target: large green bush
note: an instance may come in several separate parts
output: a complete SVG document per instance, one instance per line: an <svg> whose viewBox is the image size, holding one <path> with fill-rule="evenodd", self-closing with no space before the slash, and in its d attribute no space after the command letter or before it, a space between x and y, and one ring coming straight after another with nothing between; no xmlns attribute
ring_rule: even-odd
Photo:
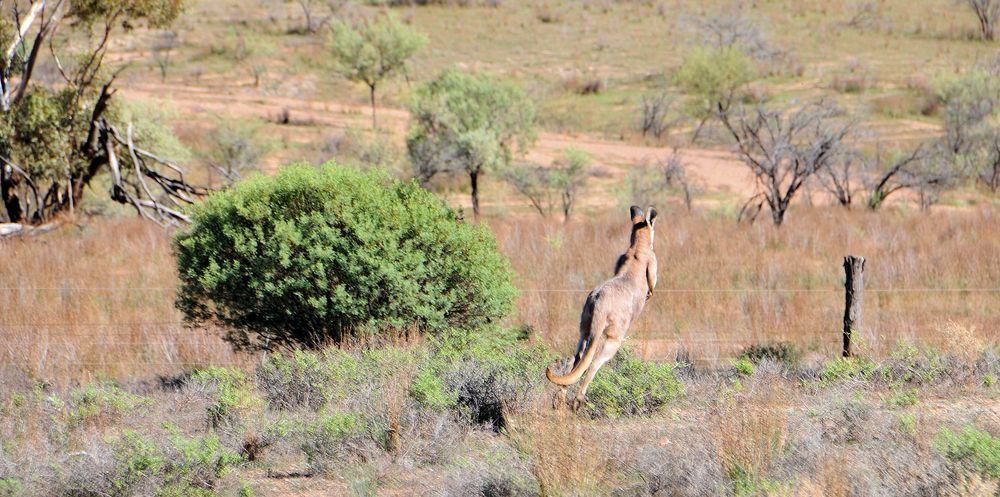
<svg viewBox="0 0 1000 497"><path fill-rule="evenodd" d="M317 168L305 165L289 166L273 177L256 176L228 190L214 194L196 208L191 227L176 236L175 247L181 284L176 305L191 322L213 321L229 328L228 339L238 347L315 346L352 337L380 338L413 330L433 333L454 326L474 328L497 320L510 310L516 293L509 264L496 248L495 238L485 227L466 224L441 201L413 183L393 180L378 172L363 172L331 164Z"/></svg>

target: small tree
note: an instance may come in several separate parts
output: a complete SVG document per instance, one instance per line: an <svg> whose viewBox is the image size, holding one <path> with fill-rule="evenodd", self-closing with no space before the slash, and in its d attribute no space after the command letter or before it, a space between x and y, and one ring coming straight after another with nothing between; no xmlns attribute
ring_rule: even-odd
<svg viewBox="0 0 1000 497"><path fill-rule="evenodd" d="M823 102L819 102L788 111L774 110L758 104L749 114L745 109L737 113L721 113L720 117L736 143L738 154L755 178L758 191L744 206L744 211L753 206L753 210L758 211L764 202L769 206L775 226L781 225L793 198L811 177L831 164L840 155L844 153L844 141L853 127L853 122L840 123L835 119L838 113L836 108Z"/></svg>
<svg viewBox="0 0 1000 497"><path fill-rule="evenodd" d="M154 62L159 69L161 76L161 81L165 81L171 61L172 53L179 45L177 33L173 31L166 31L157 35L153 44L152 51L152 55Z"/></svg>
<svg viewBox="0 0 1000 497"><path fill-rule="evenodd" d="M414 29L403 24L390 15L362 21L354 27L342 22L335 22L332 26L333 35L331 47L338 64L340 72L351 81L361 82L368 86L372 111L372 127L376 128L376 89L381 82L404 70L409 59L428 42L427 37Z"/></svg>
<svg viewBox="0 0 1000 497"><path fill-rule="evenodd" d="M554 164L552 175L552 185L558 191L561 202L561 206L564 217L564 222L568 222L578 199L579 194L585 185L591 174L592 157L587 153L581 150L573 148L564 149L563 157Z"/></svg>
<svg viewBox="0 0 1000 497"><path fill-rule="evenodd" d="M529 200L532 207L544 218L548 217L553 211L558 200L551 189L551 178L552 168L531 164L515 164L502 173L503 178L519 193Z"/></svg>
<svg viewBox="0 0 1000 497"><path fill-rule="evenodd" d="M967 5L975 14L979 23L980 33L984 40L991 41L995 40L997 20L1000 20L1000 1L996 0L957 0L959 3Z"/></svg>
<svg viewBox="0 0 1000 497"><path fill-rule="evenodd" d="M658 204L664 200L666 195L676 195L681 196L687 210L691 210L696 187L689 177L681 155L678 149L674 149L670 155L652 164L642 164L630 167L626 174L622 194L624 203L634 205L653 205Z"/></svg>
<svg viewBox="0 0 1000 497"><path fill-rule="evenodd" d="M451 68L417 89L411 104L413 122L407 138L407 148L419 179L425 183L438 173L444 171L462 171L469 175L474 216L478 217L480 212L479 193L479 182L481 175L488 171L502 172L510 166L515 151L521 151L535 140L535 108L523 91L512 82L487 75L470 75Z"/></svg>
<svg viewBox="0 0 1000 497"><path fill-rule="evenodd" d="M936 94L943 104L944 136L944 145L952 154L959 155L968 154L985 131L985 122L996 110L1000 88L994 76L983 70L972 70L956 76L944 76L936 82Z"/></svg>
<svg viewBox="0 0 1000 497"><path fill-rule="evenodd" d="M485 226L465 224L443 202L414 183L392 180L381 174L328 164L319 168L307 165L288 166L272 177L257 175L211 197L196 207L191 227L177 234L174 241L180 284L176 305L191 323L214 322L229 328L227 339L238 348L316 347L329 342L341 343L352 338L381 341L414 331L436 333L452 328L476 329L498 321L511 309L516 294L508 261L498 252L494 237Z"/></svg>
<svg viewBox="0 0 1000 497"><path fill-rule="evenodd" d="M1000 130L995 129L991 129L982 146L979 152L979 161L977 176L979 181L983 183L991 192L996 193L1000 188Z"/></svg>
<svg viewBox="0 0 1000 497"><path fill-rule="evenodd" d="M249 172L259 170L259 162L266 150L259 135L259 126L252 123L222 120L208 136L211 147L205 157L207 164L221 174L226 184L233 184Z"/></svg>
<svg viewBox="0 0 1000 497"><path fill-rule="evenodd" d="M839 205L850 208L853 203L855 194L858 188L857 182L860 169L864 167L865 159L857 150L849 150L837 157L817 172L818 182L821 188L833 196Z"/></svg>
<svg viewBox="0 0 1000 497"><path fill-rule="evenodd" d="M644 95L641 99L640 103L642 115L640 126L643 136L651 135L658 139L667 132L673 123L668 119L668 115L675 102L673 98L665 94L659 94L655 95Z"/></svg>
<svg viewBox="0 0 1000 497"><path fill-rule="evenodd" d="M896 152L887 165L883 165L880 155L876 155L876 160L866 181L868 192L867 205L874 211L882 206L891 194L907 189L916 192L921 209L925 210L938 201L941 193L954 185L960 174L960 168L948 149L941 146L933 149L922 144L907 152Z"/></svg>
<svg viewBox="0 0 1000 497"><path fill-rule="evenodd" d="M700 122L692 136L692 143L696 141L703 127L708 120L718 115L727 113L737 96L739 89L754 78L754 72L751 62L747 56L737 48L732 46L720 48L697 47L688 54L674 75L675 82L691 99L688 104L688 114Z"/></svg>
<svg viewBox="0 0 1000 497"><path fill-rule="evenodd" d="M151 29L164 29L182 12L182 0L117 0L57 1L35 0L31 2L3 2L0 6L0 34L5 50L0 59L0 192L7 222L39 224L54 219L58 213L72 211L96 180L108 179L111 200L133 207L139 215L164 224L188 220L182 207L206 191L186 181L182 168L166 159L157 148L158 143L132 131L140 128L121 121L122 108L113 101L115 78L122 68L110 70L105 64L107 52L117 34L143 25ZM40 58L52 61L62 81L52 86L33 77Z"/></svg>

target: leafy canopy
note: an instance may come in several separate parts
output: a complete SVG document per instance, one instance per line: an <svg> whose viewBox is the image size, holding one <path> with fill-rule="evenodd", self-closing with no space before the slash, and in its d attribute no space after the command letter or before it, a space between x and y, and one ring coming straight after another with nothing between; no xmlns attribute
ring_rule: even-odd
<svg viewBox="0 0 1000 497"><path fill-rule="evenodd" d="M407 139L408 150L423 175L427 177L440 170L462 170L473 173L485 170L499 170L510 164L515 146L524 149L536 139L535 123L536 111L533 104L519 87L510 81L487 75L470 75L455 69L450 69L418 88L410 106L413 123Z"/></svg>
<svg viewBox="0 0 1000 497"><path fill-rule="evenodd" d="M381 81L404 69L407 61L411 57L429 41L425 35L406 25L401 23L392 16L380 16L370 20L366 20L354 27L338 20L332 24L332 49L341 73L350 80L364 83L373 88Z"/></svg>
<svg viewBox="0 0 1000 497"><path fill-rule="evenodd" d="M719 109L725 112L739 88L754 79L755 75L751 59L738 48L733 46L717 48L703 46L694 48L686 57L674 75L674 80L683 92L693 97L689 112L698 117L713 116Z"/></svg>
<svg viewBox="0 0 1000 497"><path fill-rule="evenodd" d="M212 195L195 210L191 228L176 235L175 246L181 283L177 305L192 322L211 320L230 327L229 339L238 347L314 346L361 335L382 338L411 330L435 333L456 326L475 328L498 320L509 311L516 293L508 261L497 251L495 239L485 226L465 224L437 198L414 183L392 180L378 172L362 172L330 163L318 168L306 165L291 165L272 177L255 176L229 190Z"/></svg>

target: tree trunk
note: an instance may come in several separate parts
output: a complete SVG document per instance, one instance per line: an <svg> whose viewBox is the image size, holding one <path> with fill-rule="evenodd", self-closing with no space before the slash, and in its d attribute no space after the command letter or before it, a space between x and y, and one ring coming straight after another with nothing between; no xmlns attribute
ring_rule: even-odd
<svg viewBox="0 0 1000 497"><path fill-rule="evenodd" d="M9 222L14 223L20 223L23 219L23 213L19 198L17 194L16 187L13 177L13 171L11 171L9 166L2 166L0 169L0 191Z"/></svg>
<svg viewBox="0 0 1000 497"><path fill-rule="evenodd" d="M474 217L477 221L480 213L479 201L478 182L480 172L477 170L470 173L471 198L472 202Z"/></svg>
<svg viewBox="0 0 1000 497"><path fill-rule="evenodd" d="M373 131L377 129L376 116L376 100L375 93L376 89L375 85L369 85L370 91L370 99L372 111L372 127Z"/></svg>
<svg viewBox="0 0 1000 497"><path fill-rule="evenodd" d="M845 285L845 310L843 322L843 348L842 353L843 357L852 357L852 336L861 329L862 321L863 287L863 273L865 261L864 257L852 256L845 256L844 261L844 268L846 276Z"/></svg>

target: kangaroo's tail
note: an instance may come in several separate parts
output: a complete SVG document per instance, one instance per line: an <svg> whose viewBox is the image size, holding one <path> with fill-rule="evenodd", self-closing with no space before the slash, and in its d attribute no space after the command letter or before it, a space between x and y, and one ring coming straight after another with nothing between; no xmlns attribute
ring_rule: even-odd
<svg viewBox="0 0 1000 497"><path fill-rule="evenodd" d="M571 385L580 380L584 373L590 366L597 352L604 347L604 335L603 331L591 340L584 356L568 374L563 376L557 376L552 372L551 367L546 369L546 376L549 381L558 385L566 386Z"/></svg>

